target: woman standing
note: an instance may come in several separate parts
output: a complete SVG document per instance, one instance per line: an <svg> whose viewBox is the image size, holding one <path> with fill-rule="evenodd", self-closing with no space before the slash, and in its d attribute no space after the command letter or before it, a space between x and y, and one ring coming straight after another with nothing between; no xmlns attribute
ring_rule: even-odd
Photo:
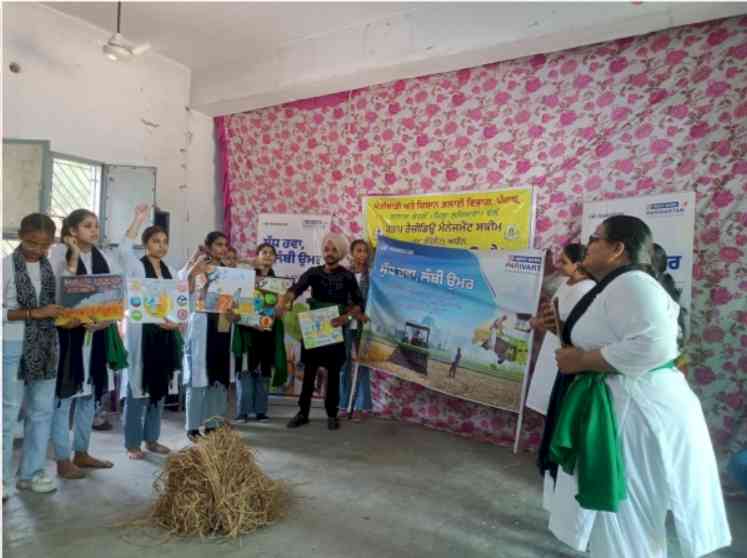
<svg viewBox="0 0 747 558"><path fill-rule="evenodd" d="M191 311L184 343L183 383L186 387L186 426L187 436L192 442L202 435L198 429L204 425L206 435L220 426L215 417L225 417L227 410L227 394L230 383L231 355L231 323L239 318L235 313L222 314ZM193 309L197 294L194 289L208 281L208 276L221 261L226 251L228 245L226 236L221 232L215 231L208 234L202 247L197 250L185 268L178 273L181 279L189 278Z"/></svg>
<svg viewBox="0 0 747 558"><path fill-rule="evenodd" d="M56 304L56 280L47 255L55 235L56 226L48 216L34 212L21 220L19 233L20 243L13 253L3 258L3 374L3 502L12 494L15 473L12 466L13 450L13 434L21 406L26 401L25 430L18 488L43 493L54 491L57 484L46 475L46 456L53 412L55 383L57 373L58 341L54 320L64 309Z"/></svg>
<svg viewBox="0 0 747 558"><path fill-rule="evenodd" d="M106 330L113 322L99 322L70 328L58 328L60 345L60 352L56 391L56 397L51 436L57 463L58 476L67 479L78 479L85 476L81 468L104 469L114 467L111 461L94 458L88 452L96 405L111 388L106 351ZM86 209L77 209L64 219L61 234L64 245L56 246L51 253L50 260L58 280L62 277L116 273L106 255L96 247L99 237L99 223L96 214ZM73 456L72 461L69 434L70 408L75 398Z"/></svg>
<svg viewBox="0 0 747 558"><path fill-rule="evenodd" d="M595 282L581 266L587 250L581 243L571 243L564 247L558 262L558 271L566 279L558 288L552 299L557 300L559 320L565 323L571 311L582 297L595 286ZM543 505L548 510L554 489L559 467L549 460L549 449L551 438L549 434L543 438L538 455L538 466L544 478ZM554 380L546 417L547 423L551 432L557 416L559 404L573 378L572 376L559 374L556 366L550 373ZM556 336L554 310L552 305L544 305L541 315L530 320L530 326L541 332L549 330L549 334L542 343L552 343L551 350L559 349L560 343ZM535 374L548 372L535 370Z"/></svg>
<svg viewBox="0 0 747 558"><path fill-rule="evenodd" d="M148 451L160 454L167 454L171 451L159 442L162 412L170 381L181 367L182 339L177 333L178 325L170 322L162 324L140 324L129 320L126 334L129 365L121 389L125 398L124 417L124 430L125 446L129 459L140 460L145 458L142 448L143 440ZM155 279L172 279L175 275L163 259L168 252L169 240L167 233L160 226L151 226L145 229L141 238L146 254L139 259L134 256L134 240L148 216L149 209L148 205L139 205L135 210L134 219L118 247L123 269L128 277Z"/></svg>
<svg viewBox="0 0 747 558"><path fill-rule="evenodd" d="M271 330L265 331L251 327L238 325L236 329L233 350L236 360L237 380L236 384L237 396L237 420L249 421L251 415L255 415L257 421L268 421L267 411L268 407L270 381L273 366L285 368L284 334L278 330L282 327L282 320L275 320ZM275 277L273 265L277 256L275 249L271 244L259 244L254 262L257 282L266 277ZM246 355L246 368L244 364L244 355Z"/></svg>
<svg viewBox="0 0 747 558"><path fill-rule="evenodd" d="M350 390L352 389L354 364L353 357L357 355L364 325L357 320L353 320L349 328L344 329L347 360L341 371L340 380L340 398L343 409L347 411L350 401ZM363 300L361 312L365 312L365 308L369 285L369 269L370 251L368 243L362 239L355 239L350 246L350 250L352 261L352 269L359 287ZM372 405L370 385L370 369L359 364L352 411L352 416L354 421L360 420L362 414L370 412Z"/></svg>
<svg viewBox="0 0 747 558"><path fill-rule="evenodd" d="M563 400L560 415L572 410L571 390L591 380L608 395L613 428L618 432L609 443L624 468L622 496L605 512L605 506L580 507L578 502L594 496L581 482L577 472L584 467L581 454L572 480L578 487L564 488L558 482L551 506L550 529L559 539L583 551L589 543L592 556L602 558L663 558L667 556L665 519L671 510L684 556L699 557L731 543L715 458L700 402L673 363L678 353L678 314L681 309L651 273L651 231L641 219L618 214L605 220L590 238L583 266L599 283L573 308L563 328L564 347L556 352L557 365L563 374L580 374ZM566 440L556 429L550 451L556 461ZM573 443L578 443L578 433L588 432L579 424ZM596 466L594 476L599 479L605 471Z"/></svg>

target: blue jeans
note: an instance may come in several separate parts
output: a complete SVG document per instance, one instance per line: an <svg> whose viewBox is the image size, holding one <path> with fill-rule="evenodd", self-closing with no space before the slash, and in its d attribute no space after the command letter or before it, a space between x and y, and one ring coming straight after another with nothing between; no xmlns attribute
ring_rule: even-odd
<svg viewBox="0 0 747 558"><path fill-rule="evenodd" d="M18 419L19 410L24 399L27 405L25 415L23 449L19 478L28 481L39 471L46 469L46 456L52 419L56 381L52 379L35 381L28 385L18 378L18 371L22 355L22 341L3 341L3 475L5 495L11 486L14 477L12 462L13 431Z"/></svg>
<svg viewBox="0 0 747 558"><path fill-rule="evenodd" d="M220 425L220 421L216 420L207 420L213 417L225 417L227 410L227 390L221 383L210 387L197 387L187 386L186 393L186 431L197 430L204 423L207 428L216 428Z"/></svg>
<svg viewBox="0 0 747 558"><path fill-rule="evenodd" d="M164 398L154 406L148 398L133 398L131 390L128 386L124 409L124 437L126 449L140 449L143 441L150 443L157 442L160 436L161 422L161 416L164 404Z"/></svg>
<svg viewBox="0 0 747 558"><path fill-rule="evenodd" d="M74 441L73 448L76 453L88 453L95 409L95 403L93 395L71 398L61 399L54 398L54 413L51 434L56 461L70 460L71 456L71 451L69 431L70 406L75 398L74 423Z"/></svg>
<svg viewBox="0 0 747 558"><path fill-rule="evenodd" d="M352 360L352 348L356 332L348 328L343 329L346 351L348 357L340 373L340 408L347 410L349 403L351 386L353 379L353 374L354 368ZM353 403L353 410L371 410L372 404L370 385L370 375L368 367L363 366L359 366L355 397Z"/></svg>
<svg viewBox="0 0 747 558"><path fill-rule="evenodd" d="M733 455L728 465L728 469L733 478L737 481L745 492L747 492L747 447Z"/></svg>
<svg viewBox="0 0 747 558"><path fill-rule="evenodd" d="M247 372L243 372L237 376L236 387L236 406L238 415L244 415L248 416L252 414L258 415L262 414L266 415L268 410L269 382L270 378L262 377L260 373L251 374Z"/></svg>

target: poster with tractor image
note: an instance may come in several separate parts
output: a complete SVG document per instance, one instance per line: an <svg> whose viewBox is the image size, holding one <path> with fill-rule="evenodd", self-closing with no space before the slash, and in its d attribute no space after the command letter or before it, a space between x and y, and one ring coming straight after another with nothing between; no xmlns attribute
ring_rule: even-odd
<svg viewBox="0 0 747 558"><path fill-rule="evenodd" d="M128 317L130 322L145 324L162 324L167 322L178 323L186 323L189 316L189 303L188 282L185 280L132 278L127 280L127 295Z"/></svg>

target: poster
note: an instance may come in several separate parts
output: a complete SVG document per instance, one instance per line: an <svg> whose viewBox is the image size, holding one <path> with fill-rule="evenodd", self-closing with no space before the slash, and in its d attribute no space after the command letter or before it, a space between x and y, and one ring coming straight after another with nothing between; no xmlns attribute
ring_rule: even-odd
<svg viewBox="0 0 747 558"><path fill-rule="evenodd" d="M124 316L125 283L122 275L87 275L81 276L61 277L61 305L65 307L65 312L55 320L55 325L64 325L75 319L83 323L121 320Z"/></svg>
<svg viewBox="0 0 747 558"><path fill-rule="evenodd" d="M531 350L532 334L528 322L538 305L543 269L543 252L532 250L506 252L469 250L427 246L380 237L370 277L371 281L366 313L370 319L363 332L359 360L366 365L447 394L493 407L520 413Z"/></svg>
<svg viewBox="0 0 747 558"><path fill-rule="evenodd" d="M253 297L255 285L255 273L254 269L233 268L214 266L210 272L197 277L195 288L197 293L196 302L196 311L211 313L227 313L233 309L237 314L241 315L250 313L249 305Z"/></svg>
<svg viewBox="0 0 747 558"><path fill-rule="evenodd" d="M330 231L331 216L297 214L260 214L258 220L258 227L257 244L268 243L274 247L278 256L273 268L276 275L289 278L294 281L306 270L311 267L323 264L321 243L324 236Z"/></svg>
<svg viewBox="0 0 747 558"><path fill-rule="evenodd" d="M492 191L394 196L370 196L363 200L365 225L370 243L375 246L378 236L383 235L393 239L422 244L446 247L488 250L516 250L530 247L533 239L533 192L531 188L514 188Z"/></svg>
<svg viewBox="0 0 747 558"><path fill-rule="evenodd" d="M307 311L298 314L298 320L302 335L304 346L307 350L343 342L342 327L333 327L330 321L340 316L338 306L330 306L328 307Z"/></svg>
<svg viewBox="0 0 747 558"><path fill-rule="evenodd" d="M174 323L186 323L189 315L189 303L188 280L134 278L128 278L127 283L127 296L128 318L130 322L144 324L148 323L161 324L167 321Z"/></svg>
<svg viewBox="0 0 747 558"><path fill-rule="evenodd" d="M668 271L674 279L677 287L682 290L680 303L689 313L691 302L695 208L695 192L676 193L632 198L614 199L583 203L582 242L586 243L598 225L608 217L617 214L626 214L640 218L650 227L654 241L662 246L668 255Z"/></svg>
<svg viewBox="0 0 747 558"><path fill-rule="evenodd" d="M247 326L266 331L272 330L275 319L275 307L280 296L285 293L292 283L290 279L278 277L265 277L261 278L257 278L253 298L248 301L242 301L241 307L246 303L247 313L243 314L238 324Z"/></svg>

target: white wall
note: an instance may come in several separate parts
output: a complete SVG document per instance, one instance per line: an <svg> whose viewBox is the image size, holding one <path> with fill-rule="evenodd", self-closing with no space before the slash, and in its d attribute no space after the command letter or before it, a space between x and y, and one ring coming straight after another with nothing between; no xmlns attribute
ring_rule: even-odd
<svg viewBox="0 0 747 558"><path fill-rule="evenodd" d="M53 151L109 163L154 166L158 168L157 204L171 213L171 263L179 264L194 245L194 237L202 236L215 225L215 198L214 143L212 139L212 119L188 109L191 78L189 68L152 52L128 63L115 63L101 55L101 46L111 33L38 4L3 3L3 137L50 140ZM12 61L21 65L21 73L14 74L5 70Z"/></svg>
<svg viewBox="0 0 747 558"><path fill-rule="evenodd" d="M191 106L208 114L217 115L239 112L395 80L443 72L542 53L551 52L707 20L747 13L747 2L621 2L490 2L474 3L452 2L424 3L412 10L378 20L291 42L257 60L249 55L243 61L216 64L208 70L196 71L192 75Z"/></svg>

